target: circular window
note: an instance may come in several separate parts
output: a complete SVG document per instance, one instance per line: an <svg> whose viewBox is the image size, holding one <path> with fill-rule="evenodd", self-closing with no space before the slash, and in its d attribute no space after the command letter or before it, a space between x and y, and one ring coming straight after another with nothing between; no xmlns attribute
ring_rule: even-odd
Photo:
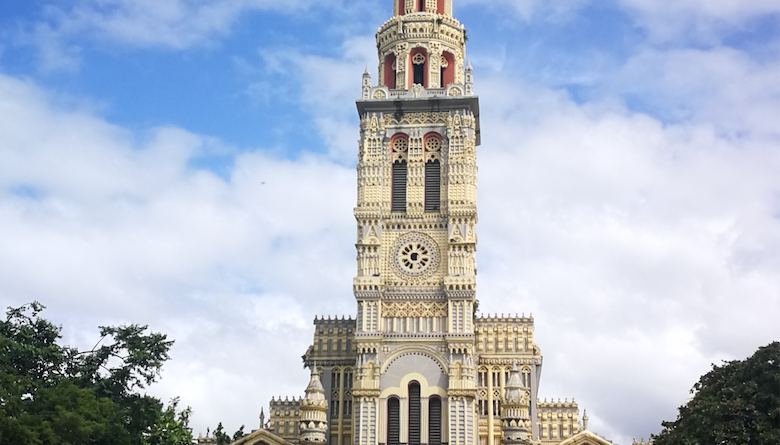
<svg viewBox="0 0 780 445"><path fill-rule="evenodd" d="M428 137L425 142L425 146L426 150L431 152L435 152L440 150L442 144L441 140L437 137L431 136L433 137Z"/></svg>
<svg viewBox="0 0 780 445"><path fill-rule="evenodd" d="M419 233L414 233L400 238L396 244L394 263L396 270L403 274L408 276L419 277L427 274L435 270L438 262L438 257L434 241L429 236Z"/></svg>
<svg viewBox="0 0 780 445"><path fill-rule="evenodd" d="M399 262L402 267L410 272L415 273L425 270L430 263L431 259L431 253L425 244L418 242L410 242L403 246L398 254L399 258Z"/></svg>
<svg viewBox="0 0 780 445"><path fill-rule="evenodd" d="M394 152L404 152L407 150L408 144L407 140L402 137L398 137L393 140L392 147Z"/></svg>

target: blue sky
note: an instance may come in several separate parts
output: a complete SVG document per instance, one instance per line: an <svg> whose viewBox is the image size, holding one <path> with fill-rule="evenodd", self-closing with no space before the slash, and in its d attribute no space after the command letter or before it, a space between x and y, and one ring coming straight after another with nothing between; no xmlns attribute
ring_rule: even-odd
<svg viewBox="0 0 780 445"><path fill-rule="evenodd" d="M5 306L41 300L73 344L90 344L99 324L146 323L178 340L155 394L165 398L178 395L193 408L196 433L221 420L231 431L244 423L250 430L271 395L301 395L307 381L298 359L311 339L314 314L353 314L354 234L355 164L358 133L355 104L365 66L376 76L375 30L390 16L391 1L151 0L0 1L0 247L0 295ZM475 88L481 99L479 296L483 312L534 312L545 365L541 393L550 397L574 397L590 413L592 429L620 444L656 431L688 397L688 389L712 362L744 357L780 335L776 322L780 302L780 54L780 9L774 0L559 0L455 0L455 16L469 29L468 56L475 69Z"/></svg>

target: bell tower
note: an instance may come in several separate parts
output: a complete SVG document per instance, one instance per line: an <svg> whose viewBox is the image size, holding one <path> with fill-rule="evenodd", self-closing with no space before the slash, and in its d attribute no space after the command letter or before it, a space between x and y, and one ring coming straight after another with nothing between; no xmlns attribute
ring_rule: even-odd
<svg viewBox="0 0 780 445"><path fill-rule="evenodd" d="M474 312L476 285L476 147L480 144L479 103L473 91L471 66L464 66L466 34L464 27L452 16L452 0L394 0L393 16L377 30L378 63L378 82L374 84L367 69L362 78L362 97L357 103L360 125L357 172L358 182L357 206L354 211L357 223L357 275L352 283L358 308L354 339L357 356L352 394L354 401L354 444L359 445L474 445L478 442Z"/></svg>

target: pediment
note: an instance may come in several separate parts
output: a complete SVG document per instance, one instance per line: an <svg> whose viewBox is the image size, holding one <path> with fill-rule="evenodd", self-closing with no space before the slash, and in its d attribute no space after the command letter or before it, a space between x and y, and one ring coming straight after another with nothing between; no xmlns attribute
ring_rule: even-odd
<svg viewBox="0 0 780 445"><path fill-rule="evenodd" d="M589 431L585 430L580 432L569 438L559 443L559 445L613 445L612 443L597 435Z"/></svg>
<svg viewBox="0 0 780 445"><path fill-rule="evenodd" d="M263 429L259 429L247 435L232 443L231 445L293 445L292 443L284 439L269 431Z"/></svg>

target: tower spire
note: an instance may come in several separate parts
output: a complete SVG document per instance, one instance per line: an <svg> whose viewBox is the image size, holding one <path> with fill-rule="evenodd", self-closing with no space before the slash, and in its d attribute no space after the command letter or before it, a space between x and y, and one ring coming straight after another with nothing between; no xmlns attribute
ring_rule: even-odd
<svg viewBox="0 0 780 445"><path fill-rule="evenodd" d="M301 443L305 445L321 445L326 443L328 431L327 422L327 411L328 407L324 393L324 389L321 383L317 366L312 366L310 382L305 392L305 396L301 401L301 421L300 426L301 436Z"/></svg>

